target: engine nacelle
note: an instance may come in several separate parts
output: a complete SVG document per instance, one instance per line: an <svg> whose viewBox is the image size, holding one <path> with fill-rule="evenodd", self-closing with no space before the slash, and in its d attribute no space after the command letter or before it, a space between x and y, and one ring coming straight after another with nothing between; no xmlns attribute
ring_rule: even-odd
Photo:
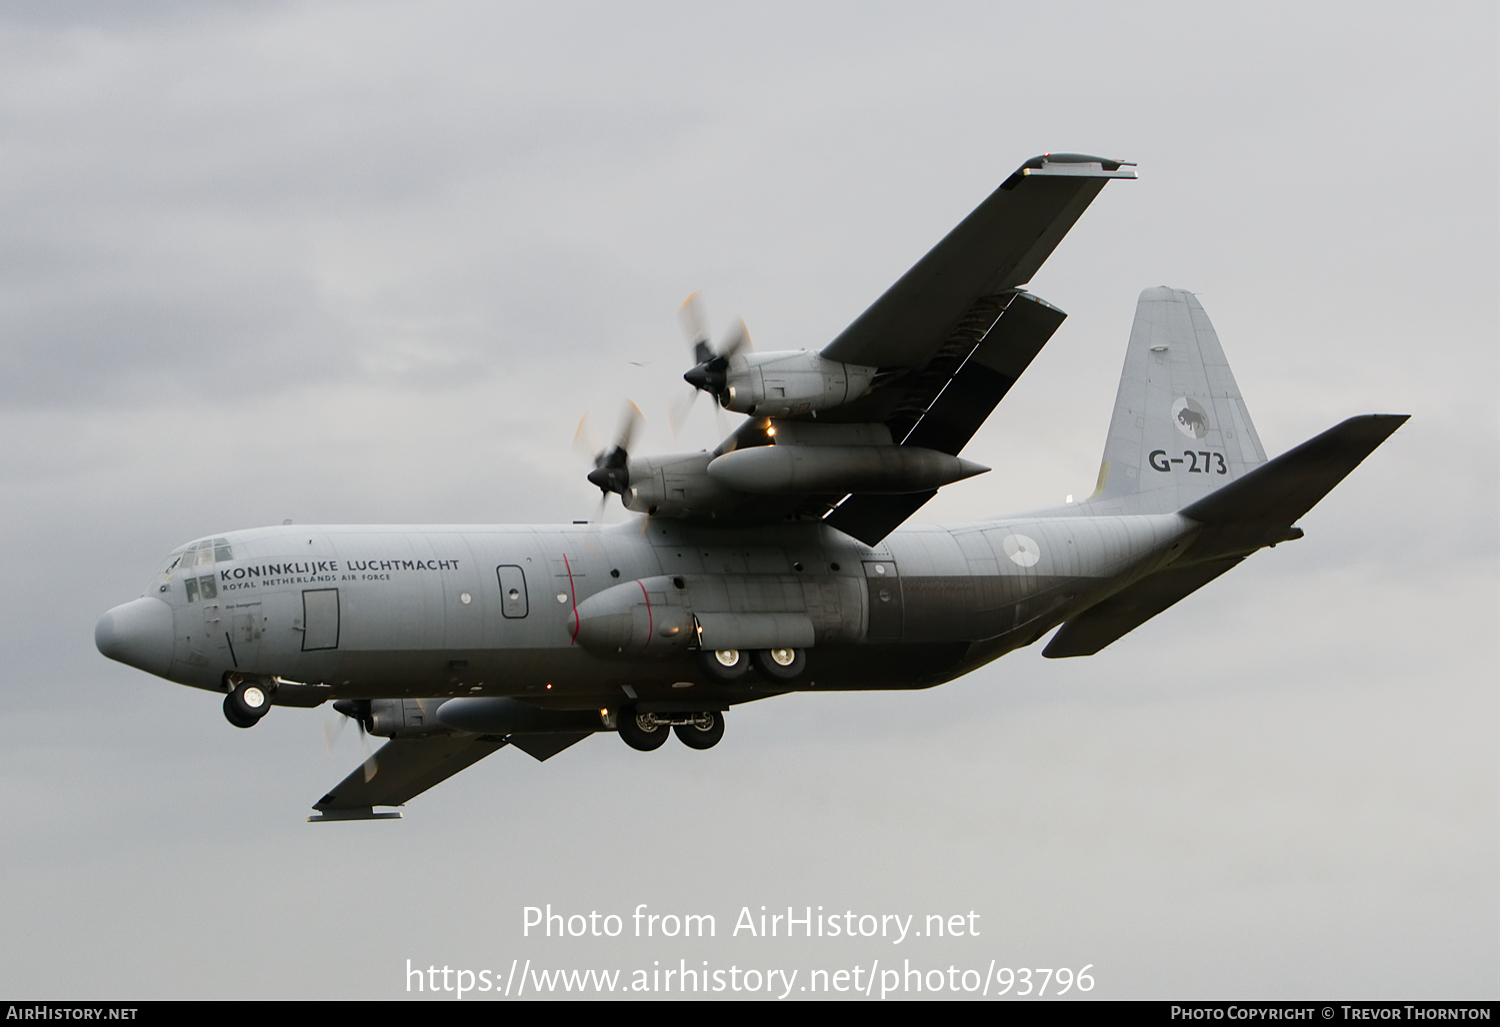
<svg viewBox="0 0 1500 1027"><path fill-rule="evenodd" d="M370 701L368 732L378 737L410 739L448 733L449 729L438 722L436 715L439 707L446 702L447 698L399 699L376 699Z"/></svg>
<svg viewBox="0 0 1500 1027"><path fill-rule="evenodd" d="M830 361L815 352L803 350L737 355L729 361L721 403L727 409L741 413L772 417L795 416L844 404L867 392L878 368Z"/></svg>
<svg viewBox="0 0 1500 1027"><path fill-rule="evenodd" d="M636 512L668 517L680 517L709 514L736 502L741 496L707 475L707 467L715 454L707 451L683 456L632 458L627 462L629 486L622 495L622 502L626 509Z"/></svg>

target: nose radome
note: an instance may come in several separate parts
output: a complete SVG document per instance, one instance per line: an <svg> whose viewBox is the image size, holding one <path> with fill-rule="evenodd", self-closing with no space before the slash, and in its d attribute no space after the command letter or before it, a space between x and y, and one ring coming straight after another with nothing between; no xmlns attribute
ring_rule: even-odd
<svg viewBox="0 0 1500 1027"><path fill-rule="evenodd" d="M167 604L153 597L143 597L115 607L102 616L96 625L95 636L96 647L106 657L159 676L165 676L169 670L174 642L172 610Z"/></svg>

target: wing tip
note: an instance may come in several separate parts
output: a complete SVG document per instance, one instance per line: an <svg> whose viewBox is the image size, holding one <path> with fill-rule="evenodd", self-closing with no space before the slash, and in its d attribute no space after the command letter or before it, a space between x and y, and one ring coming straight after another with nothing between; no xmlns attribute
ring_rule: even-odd
<svg viewBox="0 0 1500 1027"><path fill-rule="evenodd" d="M337 809L325 809L314 806L319 812L306 818L308 823L363 820L401 819L402 815L400 811L375 812L372 806Z"/></svg>

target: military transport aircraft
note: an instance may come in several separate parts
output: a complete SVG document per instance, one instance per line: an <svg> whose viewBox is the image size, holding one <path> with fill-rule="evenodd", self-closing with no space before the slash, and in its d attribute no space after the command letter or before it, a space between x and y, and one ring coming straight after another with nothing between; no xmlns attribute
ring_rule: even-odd
<svg viewBox="0 0 1500 1027"><path fill-rule="evenodd" d="M143 596L108 611L96 625L96 645L103 655L184 685L222 692L229 723L250 728L274 706L332 706L387 743L315 804L313 820L373 819L508 744L542 761L599 731L613 731L636 750L655 750L672 733L693 749L717 744L730 706L798 690L921 689L956 678L1057 628L1044 657L1093 654L1265 547L1303 536L1294 523L1407 419L1402 414L1354 417L1268 462L1211 323L1191 292L1151 287L1140 296L1094 495L1058 509L950 526L901 526L941 487L988 469L958 454L1064 320L1064 312L1022 288L1108 181L1136 177L1128 163L1077 154L1048 154L1028 161L820 352L750 352L739 332L715 350L699 326L687 382L746 419L712 451L653 458L630 453L630 421L587 478L641 517L615 526L273 526L201 538L169 554Z"/></svg>

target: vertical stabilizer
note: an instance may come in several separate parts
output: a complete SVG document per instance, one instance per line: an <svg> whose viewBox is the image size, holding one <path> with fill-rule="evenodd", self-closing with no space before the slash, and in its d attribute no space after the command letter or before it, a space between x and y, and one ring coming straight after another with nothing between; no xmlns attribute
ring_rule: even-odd
<svg viewBox="0 0 1500 1027"><path fill-rule="evenodd" d="M1211 322L1194 294L1161 286L1141 292L1096 489L1088 503L1095 513L1163 513L1179 510L1265 462L1265 455Z"/></svg>

